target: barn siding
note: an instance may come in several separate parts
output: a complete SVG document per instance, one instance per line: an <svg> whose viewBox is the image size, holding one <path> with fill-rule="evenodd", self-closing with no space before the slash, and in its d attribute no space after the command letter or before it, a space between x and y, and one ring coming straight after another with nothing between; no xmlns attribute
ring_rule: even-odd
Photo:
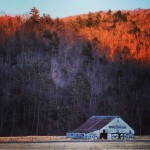
<svg viewBox="0 0 150 150"><path fill-rule="evenodd" d="M109 123L104 127L100 130L100 133L104 132L102 131L104 130L108 133L130 133L131 130L131 134L134 134L134 130L125 122L120 118L117 118L115 119Z"/></svg>

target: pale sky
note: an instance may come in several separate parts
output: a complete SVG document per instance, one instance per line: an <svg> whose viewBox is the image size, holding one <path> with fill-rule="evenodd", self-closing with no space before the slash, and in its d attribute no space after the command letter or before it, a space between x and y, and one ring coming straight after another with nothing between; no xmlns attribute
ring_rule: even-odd
<svg viewBox="0 0 150 150"><path fill-rule="evenodd" d="M14 15L19 14L30 12L30 11L32 7L36 7L40 12L40 14L44 14L43 13L51 15L53 18L60 17L72 16L73 15L82 14L90 12L94 12L102 10L110 10L108 9L115 10L120 10L124 9L125 10L141 8L150 8L150 0L0 0L0 11L4 11L8 14Z"/></svg>

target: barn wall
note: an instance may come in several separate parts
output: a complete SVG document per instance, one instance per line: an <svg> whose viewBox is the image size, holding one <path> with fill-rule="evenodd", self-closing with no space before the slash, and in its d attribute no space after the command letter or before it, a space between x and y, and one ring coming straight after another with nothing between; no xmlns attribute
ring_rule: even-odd
<svg viewBox="0 0 150 150"><path fill-rule="evenodd" d="M99 130L89 133L86 133L84 137L86 139L98 139L100 134L99 135Z"/></svg>
<svg viewBox="0 0 150 150"><path fill-rule="evenodd" d="M66 133L66 137L68 138L79 139L98 139L99 137L99 130L89 133Z"/></svg>
<svg viewBox="0 0 150 150"><path fill-rule="evenodd" d="M79 139L84 139L85 135L84 133L72 133L74 132L70 133L72 132L66 134L67 139L68 138Z"/></svg>
<svg viewBox="0 0 150 150"><path fill-rule="evenodd" d="M107 132L107 139L120 139L118 138L123 139L133 139L134 135L134 130L125 122L120 118L117 118L115 119L108 124L100 130L100 134L104 132L104 130L106 134Z"/></svg>
<svg viewBox="0 0 150 150"><path fill-rule="evenodd" d="M134 130L126 123L120 118L117 118L115 119L108 124L100 130L100 133L104 132L102 131L104 130L108 133L130 133L131 131L131 134L134 134Z"/></svg>

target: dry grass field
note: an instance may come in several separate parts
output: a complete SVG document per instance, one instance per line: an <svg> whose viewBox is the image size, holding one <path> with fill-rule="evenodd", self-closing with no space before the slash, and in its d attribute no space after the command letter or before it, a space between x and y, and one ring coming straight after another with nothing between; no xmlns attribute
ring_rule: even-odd
<svg viewBox="0 0 150 150"><path fill-rule="evenodd" d="M65 137L67 136L21 136L19 137L0 137L0 142L32 142L47 141L63 141L70 140Z"/></svg>
<svg viewBox="0 0 150 150"><path fill-rule="evenodd" d="M125 141L117 141L99 140L93 141L73 140L67 139L63 136L31 136L27 137L1 137L0 140L0 149L13 149L17 150L30 149L41 149L60 150L97 150L102 149L106 150L119 149L121 150L126 149L131 149L129 150L136 149L140 149L149 150L150 148L150 138L149 136L141 137L136 137L136 139L135 140Z"/></svg>

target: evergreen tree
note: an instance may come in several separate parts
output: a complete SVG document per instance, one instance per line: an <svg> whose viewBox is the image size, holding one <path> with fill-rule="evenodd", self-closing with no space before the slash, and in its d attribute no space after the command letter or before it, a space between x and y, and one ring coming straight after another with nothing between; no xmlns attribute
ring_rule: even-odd
<svg viewBox="0 0 150 150"><path fill-rule="evenodd" d="M88 16L86 23L87 27L92 27L94 24L94 19L92 13L89 13Z"/></svg>
<svg viewBox="0 0 150 150"><path fill-rule="evenodd" d="M120 10L118 11L114 14L114 22L118 22L121 21L126 22L127 21L127 17L126 14L122 14L122 12Z"/></svg>
<svg viewBox="0 0 150 150"><path fill-rule="evenodd" d="M98 27L101 21L101 14L99 12L96 16L95 23L96 26Z"/></svg>
<svg viewBox="0 0 150 150"><path fill-rule="evenodd" d="M30 20L35 23L38 23L40 21L39 10L35 7L34 6L31 10L30 14L31 14Z"/></svg>
<svg viewBox="0 0 150 150"><path fill-rule="evenodd" d="M82 19L79 15L76 19L77 23L78 23L80 28L81 28L85 27L86 23L84 19Z"/></svg>

